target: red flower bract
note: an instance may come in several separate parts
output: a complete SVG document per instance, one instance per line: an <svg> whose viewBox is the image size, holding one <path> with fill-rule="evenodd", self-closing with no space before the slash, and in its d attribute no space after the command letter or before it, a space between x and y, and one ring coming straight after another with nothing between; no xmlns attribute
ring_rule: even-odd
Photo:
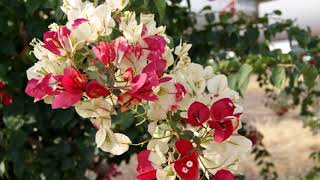
<svg viewBox="0 0 320 180"><path fill-rule="evenodd" d="M228 98L225 98L221 99L212 104L210 111L211 117L211 118L213 121L218 120L222 120L226 117L231 116L233 116L233 111L234 113L235 106L232 101L232 100Z"/></svg>
<svg viewBox="0 0 320 180"><path fill-rule="evenodd" d="M149 101L154 101L158 99L157 95L155 95L152 88L159 85L160 84L159 79L156 73L156 71L151 68L147 70L143 70L143 73L140 74L134 77L131 83L131 90L129 91L129 95L130 94L134 97L141 100L141 99Z"/></svg>
<svg viewBox="0 0 320 180"><path fill-rule="evenodd" d="M185 155L191 153L191 152L193 148L193 146L191 142L182 138L180 138L175 144L177 150L181 155Z"/></svg>
<svg viewBox="0 0 320 180"><path fill-rule="evenodd" d="M64 69L64 75L59 77L59 80L63 88L63 90L59 92L59 94L55 96L55 97L51 105L53 109L62 108L64 109L69 107L80 101L83 95L83 91L86 87L87 81L86 77L77 70L71 67Z"/></svg>
<svg viewBox="0 0 320 180"><path fill-rule="evenodd" d="M61 82L62 85L64 90L71 93L73 92L77 92L81 91L81 93L83 89L85 89L87 82L86 76L83 74L82 74L77 70L75 68L69 67L64 70L64 74L62 79Z"/></svg>
<svg viewBox="0 0 320 180"><path fill-rule="evenodd" d="M142 72L145 73L146 73L150 72L155 71L157 75L158 76L160 77L165 72L166 66L166 61L162 59L159 60L151 62L144 68Z"/></svg>
<svg viewBox="0 0 320 180"><path fill-rule="evenodd" d="M165 51L166 42L163 36L158 35L154 35L152 36L151 36L144 38L144 40L147 44L150 51L150 53L148 55L148 60L153 61L161 60L162 58L162 56Z"/></svg>
<svg viewBox="0 0 320 180"><path fill-rule="evenodd" d="M116 52L114 48L114 44L112 43L104 42L100 42L100 43L93 47L93 49L94 53L98 60L102 62L104 65L108 65L109 63L114 61L116 58Z"/></svg>
<svg viewBox="0 0 320 180"><path fill-rule="evenodd" d="M211 128L215 129L214 134L213 132L213 137L216 142L222 142L231 136L234 130L233 123L232 125L232 120L231 120L227 118L219 121L209 121L208 123Z"/></svg>
<svg viewBox="0 0 320 180"><path fill-rule="evenodd" d="M134 70L130 67L129 68L128 67L123 75L123 79L126 81L131 82L133 78L134 74Z"/></svg>
<svg viewBox="0 0 320 180"><path fill-rule="evenodd" d="M6 83L0 80L0 89L4 88L6 85Z"/></svg>
<svg viewBox="0 0 320 180"><path fill-rule="evenodd" d="M178 101L178 102L182 100L182 99L186 93L187 92L185 88L182 84L178 83L176 83L175 86L177 90L176 97L176 101Z"/></svg>
<svg viewBox="0 0 320 180"><path fill-rule="evenodd" d="M217 171L215 175L213 176L212 176L211 180L236 180L235 176L229 171L224 169L220 169L222 170Z"/></svg>
<svg viewBox="0 0 320 180"><path fill-rule="evenodd" d="M142 150L138 155L138 162L137 169L136 169L138 174L137 177L138 180L151 180L156 178L156 170L152 165L150 161L148 160L150 153L150 151L148 150Z"/></svg>
<svg viewBox="0 0 320 180"><path fill-rule="evenodd" d="M221 99L216 102L212 104L210 111L211 117L212 120L208 122L209 126L215 130L213 134L214 140L217 142L222 142L229 138L238 125L234 126L232 120L236 120L237 124L239 120L240 119L238 119L241 114L240 113L236 114L234 114L235 106L232 101L232 100L228 98L223 98L225 99Z"/></svg>
<svg viewBox="0 0 320 180"><path fill-rule="evenodd" d="M190 124L194 126L202 126L202 124L208 120L210 115L209 108L201 102L196 101L192 103L188 109L188 118L181 118L185 121Z"/></svg>
<svg viewBox="0 0 320 180"><path fill-rule="evenodd" d="M174 168L177 173L182 179L187 180L197 180L199 175L199 169L198 156L197 152L193 152L193 153L186 155L174 162Z"/></svg>
<svg viewBox="0 0 320 180"><path fill-rule="evenodd" d="M66 27L59 27L58 31L48 31L44 33L43 38L44 43L43 47L47 49L53 53L57 55L64 56L64 50L69 50L71 47L70 41L70 37L71 31Z"/></svg>
<svg viewBox="0 0 320 180"><path fill-rule="evenodd" d="M2 103L4 104L2 105L9 106L13 103L13 99L12 95L11 95L7 93L3 96Z"/></svg>
<svg viewBox="0 0 320 180"><path fill-rule="evenodd" d="M13 103L13 99L12 95L7 92L8 91L1 90L0 93L0 102L5 106L9 106Z"/></svg>
<svg viewBox="0 0 320 180"><path fill-rule="evenodd" d="M312 61L311 59L309 63L312 65L317 65L317 59L312 59Z"/></svg>
<svg viewBox="0 0 320 180"><path fill-rule="evenodd" d="M74 21L72 25L72 28L75 29L80 25L83 23L90 21L89 20L84 18L80 18L75 20Z"/></svg>
<svg viewBox="0 0 320 180"><path fill-rule="evenodd" d="M93 80L89 82L86 86L85 90L87 95L91 98L97 98L101 96L109 96L110 94L110 92L102 85L96 80Z"/></svg>
<svg viewBox="0 0 320 180"><path fill-rule="evenodd" d="M55 82L56 84L58 83L56 79L56 77L51 74L48 74L41 80L32 79L29 81L25 90L25 93L29 95L30 96L35 98L35 102L40 100L44 98L45 96L50 95L54 95L58 92L56 92L56 88L54 86Z"/></svg>

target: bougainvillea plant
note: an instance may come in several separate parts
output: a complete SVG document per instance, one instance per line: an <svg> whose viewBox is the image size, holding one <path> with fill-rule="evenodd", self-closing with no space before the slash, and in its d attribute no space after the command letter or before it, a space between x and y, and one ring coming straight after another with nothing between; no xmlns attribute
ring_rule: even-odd
<svg viewBox="0 0 320 180"><path fill-rule="evenodd" d="M64 25L53 24L49 26L50 30L44 33L43 40L36 39L31 42L34 47L33 53L39 61L27 71L29 81L25 91L29 96L34 97L34 102L42 100L51 105L52 109L67 108L74 107L79 115L90 120L97 131L95 140L98 148L114 155L120 155L128 151L130 145L140 145L147 144L146 149L138 154L137 179L143 180L152 179L174 179L178 177L182 179L195 180L203 176L209 179L235 179L235 173L240 159L251 150L251 141L236 132L241 126L240 118L243 111L238 103L239 97L238 93L229 88L226 76L214 74L210 66L203 68L200 64L192 63L187 52L192 46L181 42L176 48L169 48L170 38L165 35L165 26L157 27L153 14L141 14L138 18L134 12L123 11L128 1L106 0L103 4L96 6L92 3L79 0L65 0L62 9L68 18L68 22ZM127 111L132 111L139 116L144 116L151 138L143 143L133 144L127 135L113 131L111 116ZM143 109L143 113L139 113L138 109Z"/></svg>

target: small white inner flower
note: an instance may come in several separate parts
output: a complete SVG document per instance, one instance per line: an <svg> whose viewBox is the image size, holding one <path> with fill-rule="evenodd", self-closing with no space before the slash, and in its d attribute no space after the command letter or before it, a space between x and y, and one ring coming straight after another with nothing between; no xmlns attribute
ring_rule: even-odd
<svg viewBox="0 0 320 180"><path fill-rule="evenodd" d="M182 172L186 174L186 172L187 174L189 170L187 169L189 168L184 167L182 168Z"/></svg>
<svg viewBox="0 0 320 180"><path fill-rule="evenodd" d="M193 166L193 162L191 161L187 161L186 166L190 168L191 167Z"/></svg>

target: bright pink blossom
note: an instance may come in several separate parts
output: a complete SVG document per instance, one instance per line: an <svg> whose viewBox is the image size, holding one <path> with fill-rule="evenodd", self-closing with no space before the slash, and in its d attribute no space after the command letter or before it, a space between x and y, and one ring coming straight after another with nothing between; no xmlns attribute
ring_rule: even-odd
<svg viewBox="0 0 320 180"><path fill-rule="evenodd" d="M142 100L153 101L154 101L158 99L157 95L155 95L152 88L160 84L157 76L155 73L151 74L142 73L134 77L131 83L131 90L128 92L134 97Z"/></svg>
<svg viewBox="0 0 320 180"><path fill-rule="evenodd" d="M58 82L55 76L51 74L49 74L44 77L42 80L32 79L29 81L25 90L25 93L29 95L30 96L35 98L34 100L35 102L41 100L48 95L56 95L57 93L57 86Z"/></svg>
<svg viewBox="0 0 320 180"><path fill-rule="evenodd" d="M136 169L138 174L137 177L138 180L151 180L156 178L156 169L154 168L149 160L150 151L148 150L142 150L138 155L138 162L137 169Z"/></svg>
<svg viewBox="0 0 320 180"><path fill-rule="evenodd" d="M181 101L184 96L185 96L186 92L187 92L185 87L181 84L180 83L176 83L175 86L177 90L176 96L176 100L177 102Z"/></svg>
<svg viewBox="0 0 320 180"><path fill-rule="evenodd" d="M140 58L142 54L142 47L138 44L134 44L136 45L128 45L125 53L125 56L130 59L132 58L136 59L140 59Z"/></svg>
<svg viewBox="0 0 320 180"><path fill-rule="evenodd" d="M114 44L112 43L104 42L100 42L100 43L93 47L93 49L94 53L98 60L102 62L105 65L107 65L112 62L116 59L116 52L114 48Z"/></svg>
<svg viewBox="0 0 320 180"><path fill-rule="evenodd" d="M162 59L159 60L150 62L147 66L146 65L142 72L144 73L148 73L149 72L155 71L158 77L163 76L161 75L165 72L166 66L166 61Z"/></svg>
<svg viewBox="0 0 320 180"><path fill-rule="evenodd" d="M131 82L131 88L129 92L132 96L138 99L150 101L154 101L158 99L157 95L154 94L153 89L155 87L159 85L160 84L158 76L156 73L155 67L153 66L149 66L151 67L146 67L142 72L142 73L134 77Z"/></svg>
<svg viewBox="0 0 320 180"><path fill-rule="evenodd" d="M105 96L105 97L110 95L110 91L109 91L102 85L96 80L91 80L86 86L85 90L87 95L91 98L97 98L101 96Z"/></svg>
<svg viewBox="0 0 320 180"><path fill-rule="evenodd" d="M180 158L174 162L174 168L177 173L182 179L187 180L197 180L199 176L199 168L198 155L196 151L190 154L186 155L185 155Z"/></svg>
<svg viewBox="0 0 320 180"><path fill-rule="evenodd" d="M75 20L74 21L72 25L72 28L75 29L80 25L83 23L90 21L89 20L84 18L80 18Z"/></svg>
<svg viewBox="0 0 320 180"><path fill-rule="evenodd" d="M71 49L71 45L70 36L71 32L68 28L63 26L64 27L59 27L58 31L48 31L44 33L43 39L44 43L43 47L47 49L53 53L57 55L63 56L67 55L65 53Z"/></svg>
<svg viewBox="0 0 320 180"><path fill-rule="evenodd" d="M229 171L224 169L220 169L222 170L217 171L215 175L213 176L212 176L211 180L236 180L235 176Z"/></svg>
<svg viewBox="0 0 320 180"><path fill-rule="evenodd" d="M117 57L118 60L120 61L127 51L129 47L129 45L127 39L126 39L123 37L118 37L118 38L114 40L114 47L116 51Z"/></svg>
<svg viewBox="0 0 320 180"><path fill-rule="evenodd" d="M209 108L201 102L196 101L192 103L188 109L188 118L181 118L185 121L190 124L194 126L202 126L202 124L208 120L210 116Z"/></svg>
<svg viewBox="0 0 320 180"><path fill-rule="evenodd" d="M77 70L71 67L64 69L64 75L61 77L60 82L63 89L58 95L56 95L52 103L52 107L53 109L62 108L64 109L69 107L80 101L83 95L83 92L86 86L87 82L86 76L82 74Z"/></svg>
<svg viewBox="0 0 320 180"><path fill-rule="evenodd" d="M128 67L123 75L123 79L126 81L131 82L133 78L134 74L134 70L130 67L129 68Z"/></svg>
<svg viewBox="0 0 320 180"><path fill-rule="evenodd" d="M157 35L152 35L154 36L149 36L144 38L144 41L147 43L148 47L147 49L150 51L148 55L148 60L153 61L161 60L164 52L165 52L166 41L165 40L163 36Z"/></svg>

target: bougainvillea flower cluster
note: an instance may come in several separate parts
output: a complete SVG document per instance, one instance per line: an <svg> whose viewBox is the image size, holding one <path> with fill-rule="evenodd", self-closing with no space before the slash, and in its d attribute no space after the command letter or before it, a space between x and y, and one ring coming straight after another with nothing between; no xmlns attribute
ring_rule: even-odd
<svg viewBox="0 0 320 180"><path fill-rule="evenodd" d="M150 134L150 139L138 145L146 145L146 149L138 154L137 179L141 180L154 179L161 179L166 180L179 178L189 180L194 180L204 177L215 180L222 179L234 179L238 163L251 149L251 141L236 133L241 126L240 120L242 113L242 109L238 102L239 98L238 93L229 88L226 76L214 74L213 69L209 66L204 68L200 64L192 63L188 54L191 44L180 43L177 47L169 47L170 39L165 33L165 27L161 26L157 27L153 14L141 14L138 18L135 12L123 11L129 1L107 0L102 4L96 5L88 1L74 0L64 0L62 10L67 15L68 21L65 25L52 24L44 34L42 40L36 39L31 43L34 47L33 53L38 60L27 72L29 81L25 91L30 96L34 97L34 102L42 100L51 105L52 109L63 109L75 107L76 111L81 117L89 119L97 130L95 139L98 149L116 155L120 155L126 152L133 143L127 135L113 131L111 116L127 111L138 113L137 108L144 109L143 113L137 116L145 116L146 131Z"/></svg>

